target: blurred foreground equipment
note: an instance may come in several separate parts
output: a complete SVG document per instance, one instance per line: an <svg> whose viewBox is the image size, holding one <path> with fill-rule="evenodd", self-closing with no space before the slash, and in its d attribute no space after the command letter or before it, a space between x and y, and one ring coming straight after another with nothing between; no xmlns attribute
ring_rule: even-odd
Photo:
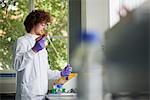
<svg viewBox="0 0 150 100"><path fill-rule="evenodd" d="M140 99L142 100L146 100L148 99L149 89L148 83L149 77L148 79L149 73L149 66L148 68L149 59L148 61L149 55L149 27L150 15L149 17L150 11L150 5L149 7L150 2L148 1L140 7L133 11L133 12L129 13L127 17L121 19L121 21L111 29L105 33L106 36L105 47L104 49L106 58L105 62L104 81L105 93L110 93L118 95L125 95L132 96L132 94L136 95L136 97L144 94L144 96L148 98L146 99Z"/></svg>

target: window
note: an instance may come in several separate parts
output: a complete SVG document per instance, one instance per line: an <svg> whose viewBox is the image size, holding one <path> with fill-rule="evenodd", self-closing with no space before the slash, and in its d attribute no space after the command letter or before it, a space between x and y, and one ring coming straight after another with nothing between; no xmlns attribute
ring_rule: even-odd
<svg viewBox="0 0 150 100"><path fill-rule="evenodd" d="M12 58L13 54L12 53L13 45L17 38L23 35L25 32L23 25L23 21L28 12L28 9L27 4L25 0L17 0L19 1L13 0L0 0L0 70L8 70L12 69Z"/></svg>

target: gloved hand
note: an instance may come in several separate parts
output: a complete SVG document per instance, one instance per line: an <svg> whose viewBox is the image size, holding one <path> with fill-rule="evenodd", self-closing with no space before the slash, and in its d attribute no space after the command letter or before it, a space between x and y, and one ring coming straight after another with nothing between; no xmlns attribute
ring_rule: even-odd
<svg viewBox="0 0 150 100"><path fill-rule="evenodd" d="M37 52L45 48L45 42L46 38L44 37L42 37L38 40L37 40L33 48L31 49L36 52Z"/></svg>
<svg viewBox="0 0 150 100"><path fill-rule="evenodd" d="M61 72L61 76L64 77L69 76L69 75L72 71L72 66L71 68L69 63Z"/></svg>

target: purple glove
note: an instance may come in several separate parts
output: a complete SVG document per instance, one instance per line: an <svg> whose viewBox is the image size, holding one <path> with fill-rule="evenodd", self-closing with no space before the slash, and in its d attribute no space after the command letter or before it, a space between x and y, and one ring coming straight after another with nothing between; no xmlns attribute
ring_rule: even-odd
<svg viewBox="0 0 150 100"><path fill-rule="evenodd" d="M43 49L44 47L45 49L45 39L46 41L45 37L43 37L39 40L37 41L36 42L33 48L31 49L36 52L37 52Z"/></svg>
<svg viewBox="0 0 150 100"><path fill-rule="evenodd" d="M61 76L64 77L69 76L69 75L72 71L72 66L71 68L69 63L61 72Z"/></svg>

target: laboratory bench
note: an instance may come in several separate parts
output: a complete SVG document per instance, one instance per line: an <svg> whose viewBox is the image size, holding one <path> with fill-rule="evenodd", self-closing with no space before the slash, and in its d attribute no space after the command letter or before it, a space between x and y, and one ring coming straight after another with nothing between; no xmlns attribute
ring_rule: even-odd
<svg viewBox="0 0 150 100"><path fill-rule="evenodd" d="M149 95L148 94L136 95L120 95L114 94L110 97L112 98L105 98L105 100L149 100ZM78 100L77 95L76 93L69 93L55 94L48 93L46 96L47 99L45 100ZM15 100L15 94L0 94L0 100Z"/></svg>
<svg viewBox="0 0 150 100"><path fill-rule="evenodd" d="M75 93L63 93L61 94L50 94L46 95L47 100L77 100L77 94Z"/></svg>

